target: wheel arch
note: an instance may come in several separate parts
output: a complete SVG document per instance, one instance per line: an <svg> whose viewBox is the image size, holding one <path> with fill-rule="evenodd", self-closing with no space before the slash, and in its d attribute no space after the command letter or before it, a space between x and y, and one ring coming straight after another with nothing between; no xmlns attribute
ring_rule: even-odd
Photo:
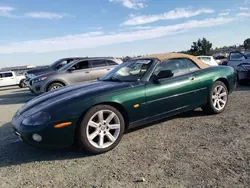
<svg viewBox="0 0 250 188"><path fill-rule="evenodd" d="M103 102L97 103L93 105L92 105L83 111L81 115L78 119L75 129L74 136L76 139L76 136L79 126L83 119L83 118L90 108L91 108L98 105L109 105L115 108L121 113L124 118L125 124L125 129L126 131L129 127L129 117L127 112L123 106L119 103L117 102L109 101L107 102Z"/></svg>
<svg viewBox="0 0 250 188"><path fill-rule="evenodd" d="M228 92L231 92L229 83L227 79L222 77L217 79L216 78L215 82L218 81L220 81L226 85Z"/></svg>
<svg viewBox="0 0 250 188"><path fill-rule="evenodd" d="M24 78L20 80L19 83L20 84L25 81L25 78Z"/></svg>

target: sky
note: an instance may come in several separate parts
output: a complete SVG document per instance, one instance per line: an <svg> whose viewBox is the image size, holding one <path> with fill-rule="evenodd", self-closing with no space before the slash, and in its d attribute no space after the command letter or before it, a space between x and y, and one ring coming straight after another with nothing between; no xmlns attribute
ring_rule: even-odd
<svg viewBox="0 0 250 188"><path fill-rule="evenodd" d="M0 67L24 65L39 65L50 64L60 58L74 56L84 57L87 56L114 56L119 57L129 55L128 56L188 50L193 42L200 38L204 37L213 43L213 47L220 47L228 45L242 44L245 39L250 37L250 0L134 0L59 0L55 1L47 0L0 0Z"/></svg>

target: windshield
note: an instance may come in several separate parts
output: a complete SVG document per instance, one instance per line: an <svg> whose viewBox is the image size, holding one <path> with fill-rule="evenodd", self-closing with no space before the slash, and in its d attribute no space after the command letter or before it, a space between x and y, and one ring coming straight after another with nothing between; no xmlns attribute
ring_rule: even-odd
<svg viewBox="0 0 250 188"><path fill-rule="evenodd" d="M51 68L55 68L60 61L63 61L60 59L50 65Z"/></svg>
<svg viewBox="0 0 250 188"><path fill-rule="evenodd" d="M112 71L106 75L102 78L99 80L106 81L117 81L130 82L134 82L139 80L143 78L143 77L147 72L152 64L152 60L146 59L139 59L137 60L131 60L123 63L117 67Z"/></svg>
<svg viewBox="0 0 250 188"><path fill-rule="evenodd" d="M57 71L64 71L71 67L73 65L73 61L70 63L66 64L58 69Z"/></svg>
<svg viewBox="0 0 250 188"><path fill-rule="evenodd" d="M205 56L201 57L196 57L199 59L205 62L210 62L211 61L211 57Z"/></svg>
<svg viewBox="0 0 250 188"><path fill-rule="evenodd" d="M70 62L74 61L74 59L61 59L57 61L50 66L52 68L55 70L59 70L60 69L66 65L72 63Z"/></svg>

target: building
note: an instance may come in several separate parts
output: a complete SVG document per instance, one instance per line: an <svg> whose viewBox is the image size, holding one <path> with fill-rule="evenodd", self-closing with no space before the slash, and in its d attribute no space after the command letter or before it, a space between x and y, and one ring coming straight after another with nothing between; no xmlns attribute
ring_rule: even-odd
<svg viewBox="0 0 250 188"><path fill-rule="evenodd" d="M5 67L0 69L0 71L22 71L30 69L35 68L35 66L17 66L13 67Z"/></svg>

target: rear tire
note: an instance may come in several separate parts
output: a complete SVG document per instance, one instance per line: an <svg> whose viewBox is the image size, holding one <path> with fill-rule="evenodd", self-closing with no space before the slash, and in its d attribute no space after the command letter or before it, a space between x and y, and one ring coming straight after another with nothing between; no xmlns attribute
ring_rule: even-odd
<svg viewBox="0 0 250 188"><path fill-rule="evenodd" d="M125 124L124 119L121 113L115 108L111 106L107 105L99 105L95 106L88 110L83 119L77 130L76 134L79 147L90 153L97 154L106 152L112 149L117 146L121 139L124 133L125 128Z"/></svg>
<svg viewBox="0 0 250 188"><path fill-rule="evenodd" d="M223 82L219 81L216 81L213 85L209 93L207 104L204 106L202 108L203 111L209 114L217 114L221 113L225 110L228 100L228 90L226 86Z"/></svg>
<svg viewBox="0 0 250 188"><path fill-rule="evenodd" d="M64 87L64 85L60 83L57 82L55 83L50 84L47 90L48 92L51 91L58 89L62 87Z"/></svg>
<svg viewBox="0 0 250 188"><path fill-rule="evenodd" d="M25 88L26 86L24 82L24 80L21 80L19 84L20 89L21 88Z"/></svg>

